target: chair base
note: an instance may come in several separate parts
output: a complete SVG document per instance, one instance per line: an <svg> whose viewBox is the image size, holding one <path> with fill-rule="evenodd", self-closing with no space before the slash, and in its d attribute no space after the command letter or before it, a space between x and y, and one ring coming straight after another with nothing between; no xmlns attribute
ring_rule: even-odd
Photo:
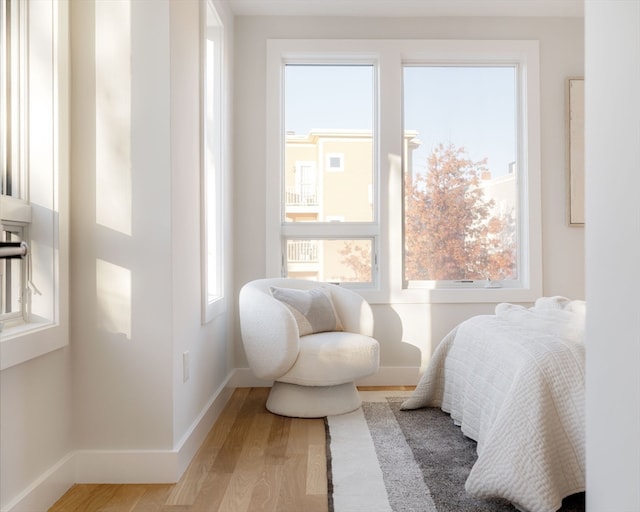
<svg viewBox="0 0 640 512"><path fill-rule="evenodd" d="M303 386L276 381L273 385L265 407L271 412L282 416L306 418L316 418L347 413L358 409L361 405L361 400L354 382L331 386Z"/></svg>

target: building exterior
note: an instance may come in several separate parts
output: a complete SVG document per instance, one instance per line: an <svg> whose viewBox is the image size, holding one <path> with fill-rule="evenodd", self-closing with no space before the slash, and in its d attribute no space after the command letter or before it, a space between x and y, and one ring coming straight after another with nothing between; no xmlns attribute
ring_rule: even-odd
<svg viewBox="0 0 640 512"><path fill-rule="evenodd" d="M306 134L287 133L286 138L284 174L285 222L375 222L374 201L376 186L373 138L370 130L313 130ZM346 265L344 252L349 250L347 245L360 247L365 253L371 255L371 243L366 240L349 241L341 240L296 240L287 240L287 271L289 277L336 282L368 280L365 271L355 271L353 266ZM419 144L415 138L416 132L407 131L404 138L404 159L410 166L412 152Z"/></svg>
<svg viewBox="0 0 640 512"><path fill-rule="evenodd" d="M306 134L287 133L286 138L284 173L285 222L375 222L374 202L375 186L375 173L374 152L371 130L313 130ZM371 242L365 239L353 240L337 239L333 240L287 239L287 276L292 277L333 282L366 282L371 280ZM508 173L494 178L489 170L482 174L480 183L486 201L492 201L491 216L514 216L516 211L516 194L515 166L511 166ZM413 151L421 145L417 131L407 130L404 135L403 154L404 171L407 176L413 176Z"/></svg>

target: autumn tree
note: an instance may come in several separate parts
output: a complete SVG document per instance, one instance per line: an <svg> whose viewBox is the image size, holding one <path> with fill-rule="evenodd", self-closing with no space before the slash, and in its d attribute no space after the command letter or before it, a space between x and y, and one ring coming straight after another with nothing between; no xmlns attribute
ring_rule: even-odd
<svg viewBox="0 0 640 512"><path fill-rule="evenodd" d="M513 276L515 269L515 219L511 211L501 216L492 216L493 200L485 199L483 189L480 185L481 173L486 170L486 160L475 162L470 160L464 148L439 144L428 158L428 173L405 177L405 276L407 280L429 280L502 279Z"/></svg>
<svg viewBox="0 0 640 512"><path fill-rule="evenodd" d="M356 282L367 282L371 281L371 253L370 244L361 245L353 241L345 241L343 247L338 251L343 258L341 262L344 266L352 270L353 276L343 276L342 279L345 282L355 281Z"/></svg>
<svg viewBox="0 0 640 512"><path fill-rule="evenodd" d="M488 243L485 276L493 280L510 279L517 279L516 251L516 224L515 211L513 210L491 217L487 224L488 229L487 234Z"/></svg>
<svg viewBox="0 0 640 512"><path fill-rule="evenodd" d="M413 176L407 175L405 185L405 279L410 280L466 280L489 279L496 280L516 278L516 220L514 211L494 213L494 201L485 197L481 182L482 174L486 169L487 159L476 162L470 160L464 148L439 144L428 158L428 173ZM343 277L346 281L369 281L371 277L371 249L352 242L346 242L340 252L342 264L353 271L353 276Z"/></svg>

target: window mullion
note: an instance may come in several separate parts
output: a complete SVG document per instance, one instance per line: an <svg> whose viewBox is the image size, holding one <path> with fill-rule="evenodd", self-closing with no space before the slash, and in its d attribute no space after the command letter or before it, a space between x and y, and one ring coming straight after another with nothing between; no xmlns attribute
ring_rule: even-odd
<svg viewBox="0 0 640 512"><path fill-rule="evenodd" d="M377 95L378 101L378 119L379 141L378 155L379 175L379 212L380 234L377 253L379 280L379 291L387 301L392 289L401 289L402 285L402 165L404 150L402 132L402 54L395 45L382 45L380 49L378 67L379 78Z"/></svg>

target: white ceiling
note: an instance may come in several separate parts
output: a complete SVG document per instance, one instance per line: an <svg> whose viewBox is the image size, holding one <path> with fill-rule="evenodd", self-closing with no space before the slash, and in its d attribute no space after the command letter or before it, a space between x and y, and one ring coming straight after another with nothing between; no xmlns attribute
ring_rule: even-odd
<svg viewBox="0 0 640 512"><path fill-rule="evenodd" d="M584 0L222 0L228 4L236 15L327 16L407 17L430 16L539 16L582 17L584 13Z"/></svg>

